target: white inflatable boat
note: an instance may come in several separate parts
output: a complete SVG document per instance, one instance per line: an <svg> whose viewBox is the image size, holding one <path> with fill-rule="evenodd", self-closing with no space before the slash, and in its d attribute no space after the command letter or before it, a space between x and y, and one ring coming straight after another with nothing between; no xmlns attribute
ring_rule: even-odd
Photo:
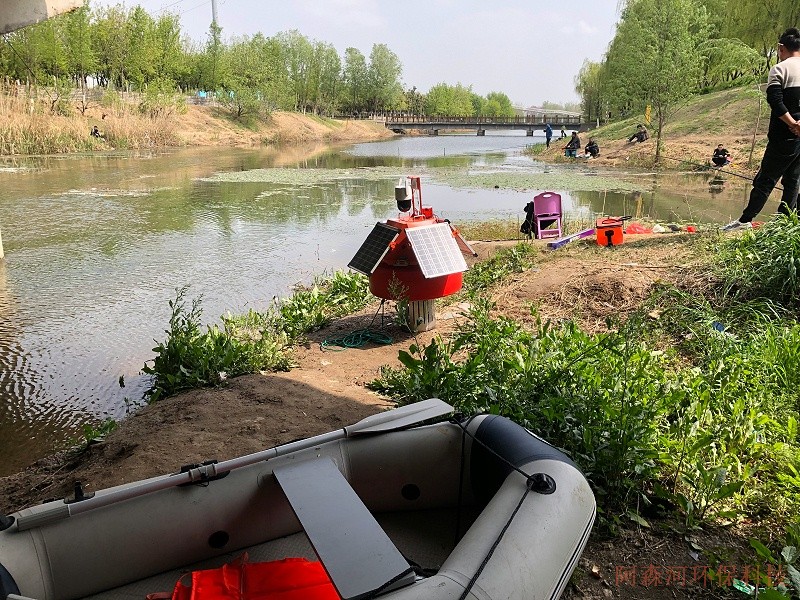
<svg viewBox="0 0 800 600"><path fill-rule="evenodd" d="M595 516L595 499L583 475L565 455L518 425L502 417L482 415L467 421L417 425L452 409L440 400L429 400L368 418L345 429L224 462L187 466L181 472L32 507L0 518L0 599L68 600L82 598L143 600L146 594L171 590L186 571L219 567L246 551L251 562L275 561L292 556L320 561L340 598L519 600L559 598L587 541Z"/></svg>

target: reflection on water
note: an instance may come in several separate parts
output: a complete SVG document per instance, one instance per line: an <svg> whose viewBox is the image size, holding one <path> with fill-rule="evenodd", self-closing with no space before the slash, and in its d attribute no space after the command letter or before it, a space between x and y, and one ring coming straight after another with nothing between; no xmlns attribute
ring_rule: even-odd
<svg viewBox="0 0 800 600"><path fill-rule="evenodd" d="M356 146L344 152L321 148L297 150L190 149L158 153L0 159L0 220L7 259L0 262L0 454L0 475L14 471L80 435L81 425L124 416L128 407L138 403L147 384L138 371L151 356L155 340L162 340L176 288L189 284L191 296L203 296L204 315L209 322L224 313L266 308L274 297L286 296L296 282L309 282L316 274L344 268L376 221L396 214L393 190L397 177L428 168L432 176L423 182L424 203L455 223L491 219L520 219L533 191L498 189L456 189L434 181L437 167L468 167L560 173L571 168L539 165L520 153L532 139L517 135L406 138ZM671 221L721 222L737 216L746 198L746 183L695 175L655 176L631 174L641 180L642 193L598 192L563 192L565 209L570 215L589 219L597 212ZM389 167L386 178L364 177L302 185L204 181L214 173L280 167L314 169ZM123 375L126 387L117 385Z"/></svg>

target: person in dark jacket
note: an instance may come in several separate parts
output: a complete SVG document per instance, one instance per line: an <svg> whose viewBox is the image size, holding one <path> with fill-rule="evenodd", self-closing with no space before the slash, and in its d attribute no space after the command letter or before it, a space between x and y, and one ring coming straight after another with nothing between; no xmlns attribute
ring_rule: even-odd
<svg viewBox="0 0 800 600"><path fill-rule="evenodd" d="M800 190L800 30L790 27L779 37L778 52L779 61L769 72L766 94L771 113L767 137L768 141L759 170L754 179L748 203L739 219L722 227L723 232L751 228L753 219L764 207L769 196L780 178L783 189L779 212L787 215L797 210L798 194Z"/></svg>
<svg viewBox="0 0 800 600"><path fill-rule="evenodd" d="M628 138L628 143L641 143L649 139L649 134L645 126L641 124L638 124L636 132L632 136Z"/></svg>
<svg viewBox="0 0 800 600"><path fill-rule="evenodd" d="M551 125L548 123L545 128L546 146L549 149L553 132Z"/></svg>
<svg viewBox="0 0 800 600"><path fill-rule="evenodd" d="M564 149L565 151L565 156L574 158L577 157L577 152L581 146L581 142L576 131L573 131L570 139Z"/></svg>
<svg viewBox="0 0 800 600"><path fill-rule="evenodd" d="M589 141L584 149L585 157L597 158L599 156L600 150L598 145L594 138L590 137Z"/></svg>
<svg viewBox="0 0 800 600"><path fill-rule="evenodd" d="M723 167L731 162L730 153L724 148L723 144L719 144L717 148L715 149L713 154L712 159L713 164L717 167Z"/></svg>

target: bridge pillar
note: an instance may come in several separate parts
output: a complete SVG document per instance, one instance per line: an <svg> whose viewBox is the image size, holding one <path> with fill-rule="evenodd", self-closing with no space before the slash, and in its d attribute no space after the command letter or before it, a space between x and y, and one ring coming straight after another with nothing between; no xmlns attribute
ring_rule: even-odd
<svg viewBox="0 0 800 600"><path fill-rule="evenodd" d="M477 131L477 135L480 136L485 136L485 134L486 130L478 129Z"/></svg>
<svg viewBox="0 0 800 600"><path fill-rule="evenodd" d="M431 129L430 131L429 129L429 134L434 136L438 136L439 132L439 130L437 129Z"/></svg>
<svg viewBox="0 0 800 600"><path fill-rule="evenodd" d="M532 137L534 134L534 129L532 128L528 128L526 134L528 137Z"/></svg>

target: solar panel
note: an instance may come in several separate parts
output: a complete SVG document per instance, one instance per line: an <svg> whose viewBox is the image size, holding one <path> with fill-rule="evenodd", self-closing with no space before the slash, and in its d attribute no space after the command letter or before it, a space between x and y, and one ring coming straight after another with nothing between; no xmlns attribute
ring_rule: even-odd
<svg viewBox="0 0 800 600"><path fill-rule="evenodd" d="M448 223L440 223L433 225L407 228L406 232L415 255L425 278L431 278L467 271L467 266Z"/></svg>
<svg viewBox="0 0 800 600"><path fill-rule="evenodd" d="M388 251L391 243L399 236L400 230L383 223L378 222L375 226L354 256L352 260L348 263L348 267L367 276L371 275Z"/></svg>

